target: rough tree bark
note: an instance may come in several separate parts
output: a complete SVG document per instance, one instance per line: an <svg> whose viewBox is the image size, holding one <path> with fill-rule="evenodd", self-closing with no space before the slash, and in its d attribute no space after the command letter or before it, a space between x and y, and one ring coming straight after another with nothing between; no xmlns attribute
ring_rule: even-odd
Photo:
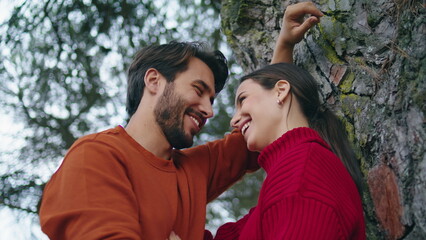
<svg viewBox="0 0 426 240"><path fill-rule="evenodd" d="M316 2L318 7L326 13L318 26L311 30L295 50L295 62L311 72L321 85L323 100L338 113L344 122L348 133L360 160L365 181L364 208L367 224L368 239L426 239L426 161L425 150L426 74L426 15L425 2L420 0L358 0L322 0ZM222 0L222 27L229 43L245 72L249 72L270 62L275 40L279 32L284 8L295 1L263 0Z"/></svg>

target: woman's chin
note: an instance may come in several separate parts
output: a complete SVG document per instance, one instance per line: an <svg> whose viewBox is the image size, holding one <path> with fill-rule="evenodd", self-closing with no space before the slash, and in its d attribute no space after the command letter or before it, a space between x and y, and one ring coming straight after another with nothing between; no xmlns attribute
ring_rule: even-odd
<svg viewBox="0 0 426 240"><path fill-rule="evenodd" d="M247 142L247 147L249 151L255 152L259 152L262 150L259 150L259 149L255 143L253 143Z"/></svg>

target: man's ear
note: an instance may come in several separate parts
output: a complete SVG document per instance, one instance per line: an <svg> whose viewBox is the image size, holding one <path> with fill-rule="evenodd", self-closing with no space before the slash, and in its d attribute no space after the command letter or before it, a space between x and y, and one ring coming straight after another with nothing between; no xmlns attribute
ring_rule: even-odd
<svg viewBox="0 0 426 240"><path fill-rule="evenodd" d="M289 82L286 80L279 80L275 85L275 87L274 88L277 93L277 100L282 103L283 101L284 103L285 98L289 95L291 86Z"/></svg>
<svg viewBox="0 0 426 240"><path fill-rule="evenodd" d="M149 68L146 72L144 77L145 89L151 94L156 94L159 90L160 89L162 76L159 71L154 68Z"/></svg>

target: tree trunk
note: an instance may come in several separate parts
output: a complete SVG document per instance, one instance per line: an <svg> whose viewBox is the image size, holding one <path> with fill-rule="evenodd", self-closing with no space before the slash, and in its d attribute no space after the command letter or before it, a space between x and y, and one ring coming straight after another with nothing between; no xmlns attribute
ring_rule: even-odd
<svg viewBox="0 0 426 240"><path fill-rule="evenodd" d="M320 83L323 100L341 117L361 163L364 179L365 192L363 197L367 228L368 239L426 239L426 167L425 144L426 78L425 74L426 66L426 10L424 1L404 0L385 0L367 1L343 0L329 1L317 1L317 5L326 15L321 19L321 23L309 32L304 39L295 49L295 63L307 69ZM222 27L229 43L242 67L246 73L268 64L272 56L273 48L280 29L284 8L295 1L263 0L222 0Z"/></svg>

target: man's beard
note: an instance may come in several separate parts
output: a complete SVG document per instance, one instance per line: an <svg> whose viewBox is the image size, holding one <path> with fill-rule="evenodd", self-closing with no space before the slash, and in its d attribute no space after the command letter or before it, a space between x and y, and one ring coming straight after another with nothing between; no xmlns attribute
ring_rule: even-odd
<svg viewBox="0 0 426 240"><path fill-rule="evenodd" d="M155 118L160 127L165 135L166 138L172 147L178 149L186 148L192 146L193 142L193 136L185 133L183 121L183 117L185 112L185 102L182 97L177 95L174 91L174 82L166 84L163 95L160 99L155 107L154 112Z"/></svg>

